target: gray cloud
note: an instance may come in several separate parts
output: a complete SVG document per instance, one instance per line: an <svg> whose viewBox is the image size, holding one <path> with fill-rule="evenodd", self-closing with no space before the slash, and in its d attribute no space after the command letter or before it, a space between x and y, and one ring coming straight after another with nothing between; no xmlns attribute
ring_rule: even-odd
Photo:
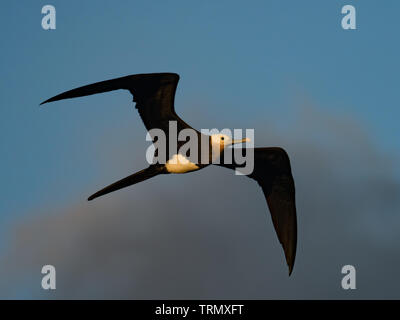
<svg viewBox="0 0 400 320"><path fill-rule="evenodd" d="M10 230L12 244L0 261L0 293L2 297L75 298L296 298L399 298L400 238L398 231L400 206L400 185L394 172L396 160L381 152L362 125L348 117L329 114L312 107L305 107L285 128L277 129L267 124L255 124L257 146L279 145L284 147L290 155L297 189L299 235L297 259L292 277L288 278L283 253L274 232L265 200L257 184L248 178L236 176L229 170L213 167L189 174L162 176L89 203L83 202L67 208L46 210L33 219L25 219ZM41 267L45 264L54 264L57 270L57 291L44 293L40 288ZM352 263L357 269L357 290L345 291L341 289L341 266Z"/></svg>

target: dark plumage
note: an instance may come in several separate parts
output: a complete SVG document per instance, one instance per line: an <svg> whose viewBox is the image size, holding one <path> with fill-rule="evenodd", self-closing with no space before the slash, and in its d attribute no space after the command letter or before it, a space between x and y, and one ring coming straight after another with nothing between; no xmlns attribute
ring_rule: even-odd
<svg viewBox="0 0 400 320"><path fill-rule="evenodd" d="M183 129L193 129L176 114L174 107L175 92L180 77L174 73L155 73L153 74L144 74L132 75L110 80L99 82L67 91L40 103L42 104L64 99L79 97L121 89L129 90L134 98L140 116L147 130L156 129L162 129L168 136L169 126L169 121L176 121L178 134ZM293 269L296 254L297 232L295 197L295 188L289 158L286 152L280 148L254 148L254 170L248 176L256 181L261 187L265 196L272 218L273 224L279 240L283 247L290 275ZM173 173L184 173L201 169L207 166L211 162L203 163L191 163L189 167L176 168L165 163L158 163L150 165L149 167L116 182L91 195L87 200L91 200L106 194L146 180L160 174ZM225 164L217 164L227 168L240 170L240 165L234 164ZM223 147L244 141L232 141L228 143L225 138L225 143L221 142ZM178 150L185 142L177 141ZM203 135L196 131L200 142ZM199 142L199 159L202 150ZM171 155L167 143L167 155ZM211 160L211 152L208 159ZM207 137L211 142L211 137ZM244 150L248 152L249 148Z"/></svg>

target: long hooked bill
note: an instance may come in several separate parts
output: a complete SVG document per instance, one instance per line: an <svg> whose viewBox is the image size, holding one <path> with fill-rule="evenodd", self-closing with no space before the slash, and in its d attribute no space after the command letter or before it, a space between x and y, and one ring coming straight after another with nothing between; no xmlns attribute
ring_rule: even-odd
<svg viewBox="0 0 400 320"><path fill-rule="evenodd" d="M238 139L232 140L232 144L244 143L249 142L252 140L249 138L244 138L242 139Z"/></svg>

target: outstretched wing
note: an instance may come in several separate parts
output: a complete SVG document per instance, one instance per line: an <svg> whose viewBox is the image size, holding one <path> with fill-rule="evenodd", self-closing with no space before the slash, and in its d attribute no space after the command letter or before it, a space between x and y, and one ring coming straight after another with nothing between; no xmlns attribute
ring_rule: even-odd
<svg viewBox="0 0 400 320"><path fill-rule="evenodd" d="M47 103L55 101L91 95L121 89L129 90L132 94L137 108L147 130L158 128L168 132L169 125L169 121L177 121L178 132L183 129L191 127L182 120L176 113L174 107L174 99L177 86L179 79L179 75L174 73L154 73L150 74L143 74L131 75L110 80L103 81L84 86L70 90L55 96L41 103L41 105Z"/></svg>
<svg viewBox="0 0 400 320"><path fill-rule="evenodd" d="M273 223L275 229L279 240L283 248L289 269L289 275L291 274L295 261L297 241L297 224L295 200L295 188L289 158L286 152L280 148L254 148L254 171L247 176L256 180L261 187L265 196L271 215ZM218 164L227 168L240 170L243 165L234 164ZM246 149L247 153L252 149Z"/></svg>
<svg viewBox="0 0 400 320"><path fill-rule="evenodd" d="M118 190L149 179L163 172L163 167L159 166L152 165L147 168L133 174L114 183L100 190L89 197L88 202L96 198L104 195Z"/></svg>

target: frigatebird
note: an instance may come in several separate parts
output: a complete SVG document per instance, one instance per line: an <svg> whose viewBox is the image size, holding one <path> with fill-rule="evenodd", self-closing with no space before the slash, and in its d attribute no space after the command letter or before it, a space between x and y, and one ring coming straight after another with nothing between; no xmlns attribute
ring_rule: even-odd
<svg viewBox="0 0 400 320"><path fill-rule="evenodd" d="M185 122L176 114L174 106L175 94L180 75L173 73L151 73L131 75L95 83L70 90L55 96L41 103L42 104L60 100L91 95L121 89L128 90L133 96L133 100L136 104L136 108L146 128L150 133L152 129L162 129L168 136L169 121L176 121L178 134L181 130L188 129L195 130ZM277 236L283 248L290 275L293 269L296 254L297 236L297 228L294 179L292 175L289 157L284 149L277 147L253 148L254 156L254 169L248 176L256 181L261 187L267 202ZM160 174L179 173L185 173L201 169L209 165L212 161L194 163L187 160L186 155L178 153L164 163L157 162L152 164L147 168L133 174L106 187L95 193L88 198L89 201L106 194L146 180ZM233 144L246 142L247 139L234 140L223 134L216 134L207 136L212 147L217 147L221 154L225 148ZM216 164L230 169L239 170L241 166L234 161L225 164L223 161ZM177 151L184 142L177 140ZM203 134L196 130L196 133L200 138ZM210 160L213 154L208 149ZM167 144L167 155L170 155ZM202 150L199 144L199 153ZM245 152L250 148L244 148Z"/></svg>

